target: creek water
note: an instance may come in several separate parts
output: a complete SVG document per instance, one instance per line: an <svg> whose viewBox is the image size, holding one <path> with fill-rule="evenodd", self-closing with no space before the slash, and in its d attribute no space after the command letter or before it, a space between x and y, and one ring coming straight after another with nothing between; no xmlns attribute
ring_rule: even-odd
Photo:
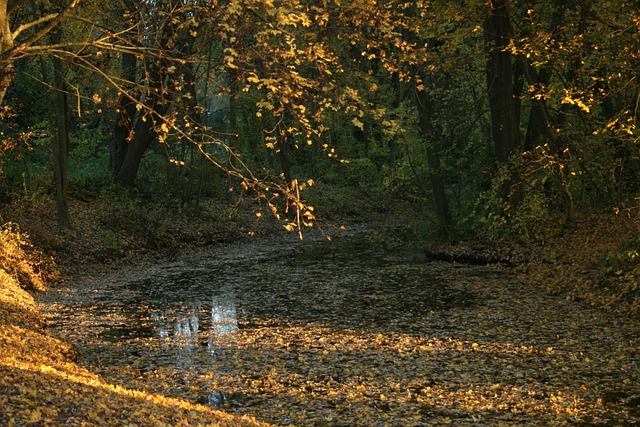
<svg viewBox="0 0 640 427"><path fill-rule="evenodd" d="M56 330L79 348L80 362L118 384L210 405L232 413L252 415L278 425L340 426L427 425L495 425L496 420L523 425L560 425L580 418L582 410L591 420L608 411L597 397L603 390L638 376L640 369L628 343L628 332L613 329L613 320L563 299L549 297L504 275L499 268L425 262L420 251L398 244L391 250L383 248L391 235L359 228L336 232L331 242L319 235L297 240L295 236L235 244L181 259L70 283L44 296L42 302ZM620 375L607 366L615 356ZM599 378L593 388L584 385Z"/></svg>
<svg viewBox="0 0 640 427"><path fill-rule="evenodd" d="M102 342L124 348L141 340L151 339L162 344L167 351L159 359L146 361L151 364L175 363L184 364L186 355L207 354L213 356L232 346L239 329L255 328L257 323L308 325L385 332L412 332L420 325L415 320L434 310L446 310L475 303L474 295L467 291L448 287L446 282L435 276L419 251L407 247L391 252L382 248L369 231L340 233L330 240L316 235L301 241L292 236L280 239L233 245L174 262L159 263L147 268L125 271L105 277L92 278L51 292L47 297L50 308L53 301L62 301L77 315L49 309L58 328L66 326L66 334L80 335L68 322L76 322L84 337L94 336L93 342L84 342L83 357L93 363L110 364L118 361L89 350L92 345Z"/></svg>

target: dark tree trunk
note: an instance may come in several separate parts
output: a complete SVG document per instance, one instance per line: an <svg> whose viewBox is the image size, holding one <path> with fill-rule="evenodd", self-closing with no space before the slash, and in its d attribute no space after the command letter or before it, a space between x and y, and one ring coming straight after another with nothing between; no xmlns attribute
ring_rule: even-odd
<svg viewBox="0 0 640 427"><path fill-rule="evenodd" d="M524 144L525 151L531 151L540 144L542 136L554 138L550 128L551 122L546 104L543 99L532 99L532 103L528 121ZM552 76L552 69L547 66L541 68L538 72L523 60L521 65L525 72L529 84L543 88L548 87ZM555 1L554 8L549 29L550 34L555 35L563 21L565 12L567 5L567 1Z"/></svg>
<svg viewBox="0 0 640 427"><path fill-rule="evenodd" d="M115 123L112 134L110 148L110 166L114 176L117 177L125 158L130 141L133 137L133 128L136 111L136 103L132 97L132 93L127 94L121 93L119 97ZM132 83L131 85L127 85L128 89L134 86L136 77L136 69L137 61L134 55L129 53L122 53L122 63L123 79Z"/></svg>
<svg viewBox="0 0 640 427"><path fill-rule="evenodd" d="M550 122L546 105L544 101L539 99L533 99L529 115L523 150L531 151L540 144L542 136L551 137ZM539 85L545 88L549 83L551 76L551 70L548 68L543 68L537 73L531 69L529 70L530 83Z"/></svg>
<svg viewBox="0 0 640 427"><path fill-rule="evenodd" d="M71 228L71 222L69 213L67 196L68 190L68 162L69 142L68 111L65 80L63 73L63 65L61 59L54 56L52 60L54 73L52 81L55 92L47 94L47 100L49 128L52 140L52 155L55 180L57 217L58 225L63 228ZM43 78L44 82L51 82L44 59L40 59ZM60 42L60 33L57 29L51 32L51 42L55 44Z"/></svg>
<svg viewBox="0 0 640 427"><path fill-rule="evenodd" d="M145 75L142 82L137 82L138 87L143 85L146 89L144 94L140 94L140 99L144 99L144 105L133 125L132 131L126 139L128 143L124 154L116 153L123 158L115 175L117 183L129 188L134 185L143 156L157 136L157 127L163 119L168 110L171 96L166 88L172 87L171 83L165 81L167 76L163 73L169 66L167 62L157 58L146 58L144 63L145 67ZM180 41L176 39L175 21L168 21L161 25L162 31L157 37L158 43L157 48L162 52L172 42L176 47ZM131 0L125 0L125 5L129 12L137 13L139 4ZM133 63L134 58L127 58L124 65L127 72L131 72L131 67L136 67ZM125 103L127 108L132 107L127 102L121 98L121 102ZM114 170L115 163L120 161L116 158L114 162ZM124 133L124 129L117 130ZM130 110L128 114L130 119Z"/></svg>
<svg viewBox="0 0 640 427"><path fill-rule="evenodd" d="M492 131L496 160L501 164L506 163L510 155L520 144L519 121L520 121L517 100L515 99L514 84L513 58L511 53L506 49L512 38L512 31L507 0L495 0L490 2L491 6L490 15L485 19L484 26L485 51L487 56L486 69L487 87L492 126Z"/></svg>
<svg viewBox="0 0 640 427"><path fill-rule="evenodd" d="M440 239L445 240L448 236L451 220L446 194L439 152L439 146L441 139L441 132L434 132L432 121L432 114L425 91L416 91L414 99L417 107L419 119L420 130L424 140L427 160L429 168L428 174L432 192L435 209L438 220L438 234Z"/></svg>
<svg viewBox="0 0 640 427"><path fill-rule="evenodd" d="M56 181L56 199L58 219L59 225L64 228L70 228L71 222L68 207L68 164L69 142L68 109L65 83L63 75L63 70L62 61L58 58L53 57L56 92L56 107L57 111L56 120L57 125L56 146L54 162Z"/></svg>
<svg viewBox="0 0 640 427"><path fill-rule="evenodd" d="M156 127L156 121L162 117L167 111L169 106L168 100L163 97L160 78L161 80L160 72L156 64L150 64L148 74L148 89L146 95L148 110L140 112L140 116L136 121L128 146L120 167L116 176L116 181L120 184L126 187L130 187L134 185L143 156L154 140L157 136Z"/></svg>

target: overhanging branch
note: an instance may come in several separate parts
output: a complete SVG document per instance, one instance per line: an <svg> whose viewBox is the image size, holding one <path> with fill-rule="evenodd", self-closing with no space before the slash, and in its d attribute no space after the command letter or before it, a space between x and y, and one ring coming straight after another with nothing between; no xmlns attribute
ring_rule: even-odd
<svg viewBox="0 0 640 427"><path fill-rule="evenodd" d="M0 57L0 63L9 61L28 47L42 38L46 35L65 19L71 12L82 0L72 0L72 2L63 10L54 17L49 19L50 20L49 24L27 40L21 43L4 53ZM46 22L48 18L43 21L39 22L40 23ZM24 25L34 26L30 23ZM19 26L18 30L24 31L24 28L21 30ZM49 17L48 14L45 18Z"/></svg>

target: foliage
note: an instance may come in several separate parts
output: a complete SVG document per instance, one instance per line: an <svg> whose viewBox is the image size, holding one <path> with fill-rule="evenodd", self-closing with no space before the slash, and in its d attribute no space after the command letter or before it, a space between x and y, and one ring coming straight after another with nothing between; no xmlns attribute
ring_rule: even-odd
<svg viewBox="0 0 640 427"><path fill-rule="evenodd" d="M29 241L29 236L21 231L18 225L9 222L3 224L0 230L0 267L6 279L8 275L11 280L16 282L26 289L43 291L46 287L47 274L43 256Z"/></svg>
<svg viewBox="0 0 640 427"><path fill-rule="evenodd" d="M467 220L472 229L472 233L486 239L499 242L520 243L530 243L542 242L547 239L558 225L556 215L552 209L549 196L549 191L545 188L546 174L540 176L536 174L524 175L527 165L526 159L512 159L510 164L503 166L493 180L490 189L482 193L478 199L475 210ZM525 175L525 180L517 180L514 185L513 175L520 176ZM505 191L508 195L505 202Z"/></svg>
<svg viewBox="0 0 640 427"><path fill-rule="evenodd" d="M621 243L618 249L608 251L607 253L603 255L600 266L604 274L615 274L619 275L623 272L633 270L636 266L640 265L640 239L633 239Z"/></svg>
<svg viewBox="0 0 640 427"><path fill-rule="evenodd" d="M297 199L292 180L308 181L327 158L342 160L369 159L387 181L387 188L370 186L364 191L387 190L388 200L408 199L420 211L433 211L431 173L441 174L453 219L467 217L475 200L496 173L488 89L484 23L500 3L513 25L507 46L501 54L513 64L514 109L524 142L512 153L515 157L548 146L547 165L535 175L546 172L552 185L529 198L529 212L515 216L525 222L547 209L554 212L566 209L561 199L573 197L582 204L599 204L605 196L609 205L635 192L635 124L630 87L634 87L637 53L632 48L637 30L637 12L616 1L597 11L588 3L571 10L566 3L456 2L327 2L312 7L297 0L261 1L234 0L209 6L188 2L172 9L164 5L83 3L72 6L80 20L53 12L31 25L27 11L14 15L12 44L27 40L27 45L10 45L3 60L17 70L6 97L19 115L19 130L24 136L45 119L44 97L29 96L44 87L38 74L50 66L34 57L43 54L66 59L65 73L72 109L71 193L83 198L94 197L109 178L106 144L128 101L134 109L129 124L133 139L147 135L160 143L140 165L139 186L153 192L183 194L186 202L199 198L206 179L217 179L202 167L200 155L232 177L243 190L261 198L263 206L300 209L311 205ZM47 155L24 162L5 161L12 193L22 184L48 190ZM417 110L410 107L417 92L424 94L429 110L418 130ZM49 46L38 30L49 31L59 24L64 38L59 46ZM122 64L127 55L137 55L133 73ZM579 174L578 179L561 175L558 163L567 166L566 172ZM618 20L614 4L630 13ZM275 203L275 194L286 195L287 203ZM567 148L573 159L560 159ZM429 161L428 147L438 148ZM602 35L612 31L617 36L610 40ZM44 11L52 10L47 3L38 4ZM153 36L155 29L163 29L162 37ZM313 216L311 209L301 215Z"/></svg>

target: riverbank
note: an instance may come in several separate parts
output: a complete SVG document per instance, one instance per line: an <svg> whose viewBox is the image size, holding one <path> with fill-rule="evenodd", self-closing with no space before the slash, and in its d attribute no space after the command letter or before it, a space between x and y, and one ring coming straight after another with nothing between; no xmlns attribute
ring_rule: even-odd
<svg viewBox="0 0 640 427"><path fill-rule="evenodd" d="M55 260L45 256L34 244L32 238L14 226L5 225L0 237L0 349L0 425L9 427L30 425L39 426L204 426L253 427L269 425L248 417L234 416L183 400L120 386L110 382L75 363L76 351L71 345L46 333L46 321L33 298L33 293L45 292L51 281L60 276L60 265L68 275L86 267L92 255L101 250L97 243L87 236L74 235L77 239L74 244L66 243L70 258L56 257ZM36 234L51 226L46 220L29 223ZM84 245L98 245L82 256L81 249ZM44 236L38 238L59 239L56 235ZM81 233L83 226L79 226L73 233ZM138 261L146 257L142 254Z"/></svg>
<svg viewBox="0 0 640 427"><path fill-rule="evenodd" d="M522 261L515 270L524 281L538 284L549 293L574 301L584 301L593 306L620 317L621 322L626 318L640 319L640 219L636 211L631 217L625 214L587 214L579 216L571 227L566 229L552 240L543 244L520 248L515 252Z"/></svg>
<svg viewBox="0 0 640 427"><path fill-rule="evenodd" d="M470 264L498 264L525 283L535 284L547 293L573 301L583 301L594 307L624 319L640 319L640 219L637 215L584 213L578 216L573 224L556 231L554 237L542 242L533 242L526 244L494 245L483 242L459 242L455 244L437 244L427 249L427 258Z"/></svg>

